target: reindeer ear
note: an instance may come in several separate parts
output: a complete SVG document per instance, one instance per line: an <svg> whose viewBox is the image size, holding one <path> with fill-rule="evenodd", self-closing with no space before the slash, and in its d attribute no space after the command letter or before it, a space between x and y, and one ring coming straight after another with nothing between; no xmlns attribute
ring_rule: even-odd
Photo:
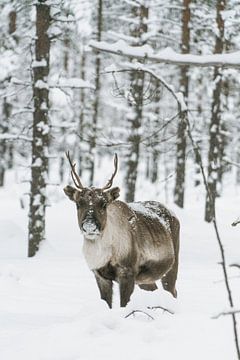
<svg viewBox="0 0 240 360"><path fill-rule="evenodd" d="M112 188L106 192L107 198L108 196L108 201L111 202L118 198L120 195L120 189L119 187L115 187L113 188Z"/></svg>
<svg viewBox="0 0 240 360"><path fill-rule="evenodd" d="M75 201L74 194L79 190L77 190L71 186L68 185L63 189L65 193L69 198L70 200Z"/></svg>

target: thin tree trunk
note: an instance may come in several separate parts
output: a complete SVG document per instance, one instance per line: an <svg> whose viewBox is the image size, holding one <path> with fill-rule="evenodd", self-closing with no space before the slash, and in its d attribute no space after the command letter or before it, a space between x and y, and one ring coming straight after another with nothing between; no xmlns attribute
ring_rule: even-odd
<svg viewBox="0 0 240 360"><path fill-rule="evenodd" d="M177 147L176 172L174 194L174 201L179 207L184 208L185 177L186 157L186 125L185 121L180 121L178 125L177 140ZM190 8L191 0L183 0L182 21L182 40L181 49L183 54L189 53L190 49L190 30L189 26L190 18ZM183 66L180 71L181 72L180 79L180 88L184 95L185 100L187 103L188 97L189 87L188 68L187 66Z"/></svg>
<svg viewBox="0 0 240 360"><path fill-rule="evenodd" d="M85 89L81 89L80 92L80 106L79 127L79 134L83 139L84 132L85 112L85 105L86 107L85 100ZM79 148L78 157L79 166L78 167L79 171L79 175L82 176L83 171L86 166L85 161L86 163L86 156L84 156L84 151L82 151L81 141L78 147ZM86 56L84 47L83 46L81 57L81 79L85 80L86 76L85 72L85 68L86 64L85 65L86 60Z"/></svg>
<svg viewBox="0 0 240 360"><path fill-rule="evenodd" d="M100 52L97 51L96 55L95 68L95 97L93 107L92 131L92 135L90 141L90 185L93 185L95 168L95 151L96 145L97 127L99 116L99 101L101 84L100 80L101 60L101 56ZM97 26L97 41L101 41L102 37L103 15L102 17L103 6L103 2L102 0L98 0Z"/></svg>
<svg viewBox="0 0 240 360"><path fill-rule="evenodd" d="M5 172L8 166L7 161L7 144L5 140L0 140L0 152L1 156L0 161L0 187L4 186L5 174ZM8 132L9 128L8 124L9 120L11 106L8 102L6 98L4 98L3 103L3 114L2 119L0 125L0 133L3 134Z"/></svg>
<svg viewBox="0 0 240 360"><path fill-rule="evenodd" d="M4 186L5 172L6 169L8 169L12 168L13 156L13 143L11 143L7 144L5 140L0 140L0 187ZM2 111L2 118L0 122L0 133L3 134L8 132L9 130L9 119L11 112L11 107L12 107L7 98L4 98L3 102ZM16 22L17 16L16 11L12 10L9 14L8 17L8 32L17 42L17 37L13 35L16 30Z"/></svg>
<svg viewBox="0 0 240 360"><path fill-rule="evenodd" d="M209 142L208 163L208 185L210 192L212 195L212 199L209 198L208 194L206 194L205 214L205 219L207 222L211 222L213 218L214 214L215 201L217 196L217 187L219 180L221 155L222 149L221 151L222 146L221 142L222 138L221 133L221 101L222 83L223 85L222 76L222 72L220 68L215 67L213 80L214 84L212 105L211 110L211 118L209 130L209 134L210 138ZM216 36L215 53L222 53L224 49L224 21L222 17L222 12L225 8L225 0L217 0L216 9L217 12L216 17L216 21L218 29L218 36Z"/></svg>
<svg viewBox="0 0 240 360"><path fill-rule="evenodd" d="M153 150L151 156L152 154L152 165L151 178L151 182L155 184L158 179L159 175L159 169L160 153L159 148L160 138L159 133L156 133L156 134L152 143ZM157 91L155 95L154 104L155 108L154 109L154 114L156 118L154 122L155 123L155 127L157 130L160 126L160 110L159 105L161 98L161 92ZM159 88L161 84L160 85L159 81L155 80L155 85L157 90Z"/></svg>
<svg viewBox="0 0 240 360"><path fill-rule="evenodd" d="M32 157L31 174L30 208L29 217L29 243L28 254L30 257L35 255L39 248L40 242L45 239L45 218L47 177L48 173L48 158L49 132L48 120L49 102L49 91L48 84L50 45L50 40L48 35L48 31L50 24L50 7L47 1L41 0L36 5L36 29L35 52L35 60L40 63L33 66L33 92L34 102L33 125Z"/></svg>
<svg viewBox="0 0 240 360"><path fill-rule="evenodd" d="M129 132L128 141L131 145L127 154L126 155L126 173L125 178L126 192L125 197L127 202L131 202L134 201L136 184L138 172L138 167L140 147L140 139L141 141L140 129L142 124L143 112L143 99L144 77L144 71L133 71L130 76L132 91L132 98L129 102L129 110L126 116L128 125ZM149 9L142 5L141 6L133 8L133 14L134 18L139 17L139 25L133 26L133 30L131 32L131 36L139 39L139 45L143 45L144 43L141 38L142 34L147 32L147 25L145 20L148 18L148 10Z"/></svg>

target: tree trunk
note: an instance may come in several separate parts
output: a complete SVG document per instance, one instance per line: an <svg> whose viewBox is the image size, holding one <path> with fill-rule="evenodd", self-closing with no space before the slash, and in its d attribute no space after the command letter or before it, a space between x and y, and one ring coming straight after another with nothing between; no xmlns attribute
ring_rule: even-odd
<svg viewBox="0 0 240 360"><path fill-rule="evenodd" d="M177 135L176 173L174 193L174 201L179 207L184 208L185 177L186 157L186 121L179 121ZM183 0L182 21L182 40L181 49L183 54L190 53L190 30L189 26L190 18L190 8L191 0ZM188 72L188 66L182 66L180 72L181 72L180 79L180 88L184 95L185 100L187 104L188 98L189 83Z"/></svg>
<svg viewBox="0 0 240 360"><path fill-rule="evenodd" d="M50 24L50 7L47 1L42 0L36 3L36 29L35 52L35 65L33 68L33 94L34 102L33 125L32 157L31 174L30 206L29 219L29 243L28 254L30 257L35 255L39 248L40 242L45 239L45 218L47 177L48 173L48 155L49 133L48 117L49 105L49 95L48 80L49 68L50 40L48 35L48 31Z"/></svg>
<svg viewBox="0 0 240 360"><path fill-rule="evenodd" d="M0 161L0 187L4 186L5 174L6 169L8 168L7 159L7 149L8 149L6 140L0 140L0 152L1 156ZM3 103L3 114L2 119L0 125L0 132L1 134L8 133L8 128L9 130L8 124L10 113L11 106L8 102L6 98L4 98Z"/></svg>
<svg viewBox="0 0 240 360"><path fill-rule="evenodd" d="M143 112L143 99L144 77L144 72L136 70L132 72L130 76L131 84L131 99L129 102L129 110L126 116L127 118L127 127L129 131L129 135L127 140L130 145L129 150L126 155L126 173L125 178L126 192L125 197L127 202L131 202L134 201L136 184L138 172L138 168L140 145L141 136L140 133L140 129L142 124ZM134 19L139 18L139 25L132 25L133 30L131 32L131 36L139 39L139 43L136 45L143 45L145 41L142 41L142 34L147 32L147 25L145 20L148 18L148 9L144 5L134 7L132 12Z"/></svg>
<svg viewBox="0 0 240 360"><path fill-rule="evenodd" d="M93 185L94 180L95 164L95 151L96 145L97 127L99 116L99 101L101 84L100 81L101 59L101 55L100 52L96 52L95 71L95 96L93 106L92 132L92 135L90 141L90 167L89 165L90 171L90 185ZM103 2L102 0L98 0L97 26L97 41L101 41L102 37L103 15L102 17L103 6Z"/></svg>
<svg viewBox="0 0 240 360"><path fill-rule="evenodd" d="M205 219L207 222L211 222L214 216L215 201L217 194L217 186L219 181L220 167L222 148L221 140L222 140L221 132L222 128L221 119L221 102L222 80L222 72L220 68L215 67L213 80L214 84L213 95L211 110L211 118L209 130L210 141L209 145L208 160L208 185L211 196L211 200L208 195L206 195L205 214ZM225 8L225 0L217 0L216 17L216 21L218 29L218 36L216 36L215 53L222 53L224 49L224 21L222 17L222 12Z"/></svg>
<svg viewBox="0 0 240 360"><path fill-rule="evenodd" d="M83 137L84 135L85 112L86 111L85 96L85 89L81 89L80 92L80 109L79 124L78 129L80 137ZM81 145L82 145L80 140L79 144L80 143L78 147L79 151L77 152L78 154L78 161L79 165L78 167L79 171L79 175L82 176L83 170L85 169L86 165L86 156L84 156L84 152ZM83 46L81 57L81 79L85 80L86 78L85 70L86 62L86 56L84 47ZM79 141L79 140L80 139L76 140Z"/></svg>

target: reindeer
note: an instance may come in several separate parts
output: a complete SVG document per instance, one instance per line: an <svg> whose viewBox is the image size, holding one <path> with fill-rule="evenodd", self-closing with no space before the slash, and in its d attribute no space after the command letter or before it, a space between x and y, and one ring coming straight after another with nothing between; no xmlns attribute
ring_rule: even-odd
<svg viewBox="0 0 240 360"><path fill-rule="evenodd" d="M113 180L117 172L118 160L116 153L114 159L114 172L103 188L84 187L75 169L76 164L72 162L68 151L67 157L71 167L71 175L76 188L69 186L64 187L65 194L76 204L79 227L84 236L83 252L88 265L93 272L100 291L101 298L107 302L108 306L112 308L113 281L119 282L120 298L120 306L125 307L129 301L136 283L142 290L153 291L157 289L156 281L161 279L163 288L177 298L177 292L175 286L178 269L179 239L179 231L180 227L178 219L164 206L160 203L155 201L149 201L128 203L118 200L120 191L119 187L112 187Z"/></svg>

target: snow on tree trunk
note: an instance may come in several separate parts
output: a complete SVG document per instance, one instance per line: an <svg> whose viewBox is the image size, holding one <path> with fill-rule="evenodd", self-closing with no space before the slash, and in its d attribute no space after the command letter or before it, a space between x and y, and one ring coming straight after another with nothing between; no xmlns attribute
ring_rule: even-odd
<svg viewBox="0 0 240 360"><path fill-rule="evenodd" d="M126 117L129 134L127 141L130 144L129 149L126 155L126 165L125 182L126 190L125 197L127 202L131 202L134 201L135 191L138 172L138 168L140 145L141 136L140 131L142 125L143 111L143 100L144 78L144 72L140 71L133 71L130 76L131 86L131 98L129 102L129 109ZM142 35L147 32L148 8L142 5L136 6L133 5L132 13L135 23L131 25L131 36L139 40L135 44L136 46L143 45L145 42ZM139 23L136 23L137 18Z"/></svg>
<svg viewBox="0 0 240 360"><path fill-rule="evenodd" d="M0 187L4 186L5 170L12 168L13 162L13 143L9 142L8 144L5 140L0 140ZM9 119L11 114L11 110L12 106L8 98L4 96L2 107L2 115L0 123L0 134L7 134L9 130ZM15 35L16 27L16 23L17 15L15 10L10 10L8 17L8 32L17 42L17 38Z"/></svg>
<svg viewBox="0 0 240 360"><path fill-rule="evenodd" d="M35 60L33 64L33 94L34 102L33 125L32 155L31 176L30 204L29 221L29 241L28 254L30 257L35 255L39 248L39 244L45 237L45 219L46 197L46 185L48 170L48 155L49 133L48 117L49 105L49 93L48 82L49 66L50 40L48 35L48 31L50 24L50 7L47 2L42 0L36 3L36 29L35 52Z"/></svg>
<svg viewBox="0 0 240 360"><path fill-rule="evenodd" d="M8 148L6 140L0 140L0 152L1 156L0 161L0 187L4 186L5 172L5 171L8 167L7 161L8 153L7 155L8 149ZM9 121L11 106L5 97L3 101L2 118L0 124L0 133L3 134L8 133L9 127Z"/></svg>
<svg viewBox="0 0 240 360"><path fill-rule="evenodd" d="M208 185L211 196L211 200L208 195L206 195L205 212L205 221L211 222L214 216L215 201L217 194L217 187L219 180L221 155L222 151L222 143L221 145L222 138L221 133L222 129L221 118L221 94L223 81L222 78L222 70L219 68L215 68L213 80L214 84L211 112L211 118L209 130L209 134L210 138L209 142L208 163ZM224 21L222 17L222 13L225 9L225 0L217 0L216 7L216 20L218 31L216 38L215 49L216 54L222 53L224 49Z"/></svg>
<svg viewBox="0 0 240 360"><path fill-rule="evenodd" d="M174 193L174 200L177 205L182 208L184 207L185 176L185 172L186 162L185 160L186 156L186 123L183 119L183 121L179 121L177 135L177 140L176 169L176 173ZM190 29L189 25L190 21L190 8L191 0L183 0L182 21L182 38L181 49L183 54L189 53L190 49ZM180 89L183 93L187 104L188 96L189 81L188 76L188 66L183 66L180 71Z"/></svg>

